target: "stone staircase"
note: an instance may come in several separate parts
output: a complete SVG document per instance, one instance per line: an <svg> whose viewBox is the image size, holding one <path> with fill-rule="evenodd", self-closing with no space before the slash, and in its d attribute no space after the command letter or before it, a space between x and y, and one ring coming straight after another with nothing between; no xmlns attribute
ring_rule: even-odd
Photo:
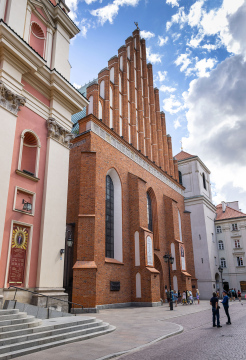
<svg viewBox="0 0 246 360"><path fill-rule="evenodd" d="M27 315L25 312L21 312L17 309L11 309L7 310L0 310L0 360L4 359L5 360L43 350L53 347L77 341L81 341L111 332L115 330L115 327L93 317L84 316L60 317L42 320L38 319L31 315Z"/></svg>

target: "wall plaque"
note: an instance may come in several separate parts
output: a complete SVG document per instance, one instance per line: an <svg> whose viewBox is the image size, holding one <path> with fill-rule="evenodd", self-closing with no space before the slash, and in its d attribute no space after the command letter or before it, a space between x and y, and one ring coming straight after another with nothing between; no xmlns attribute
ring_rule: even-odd
<svg viewBox="0 0 246 360"><path fill-rule="evenodd" d="M120 281L115 282L117 281L110 281L110 291L119 291L120 289Z"/></svg>
<svg viewBox="0 0 246 360"><path fill-rule="evenodd" d="M25 264L26 256L26 252L28 244L29 232L29 228L17 225L14 224L13 228L11 246L10 262L9 269L9 276L8 283L14 285L21 285L24 281Z"/></svg>

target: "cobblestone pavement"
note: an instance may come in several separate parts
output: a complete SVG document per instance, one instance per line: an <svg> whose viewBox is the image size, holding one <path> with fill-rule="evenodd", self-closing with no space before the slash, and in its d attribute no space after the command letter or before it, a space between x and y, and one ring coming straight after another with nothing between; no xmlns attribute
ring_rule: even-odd
<svg viewBox="0 0 246 360"><path fill-rule="evenodd" d="M185 316L170 319L167 321L184 326L184 332L175 336L164 340L128 355L124 355L117 358L123 360L177 360L209 360L246 359L246 302L242 305L238 302L230 304L230 312L232 325L226 325L227 319L222 305L220 311L220 316L222 328L212 327L212 318L211 309Z"/></svg>

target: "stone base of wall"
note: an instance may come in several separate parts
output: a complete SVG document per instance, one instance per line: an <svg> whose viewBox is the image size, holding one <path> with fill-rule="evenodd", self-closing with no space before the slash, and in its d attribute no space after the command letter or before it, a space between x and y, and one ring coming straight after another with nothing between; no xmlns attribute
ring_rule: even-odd
<svg viewBox="0 0 246 360"><path fill-rule="evenodd" d="M72 311L70 312L76 314L85 313L97 313L100 311L98 310L111 309L121 308L134 307L154 307L161 306L164 304L161 302L130 302L126 303L122 303L110 304L98 305L94 308L84 308L82 309L76 308Z"/></svg>
<svg viewBox="0 0 246 360"><path fill-rule="evenodd" d="M32 297L31 304L34 305L41 307L48 307L58 311L67 312L69 311L69 306L67 302L68 300L68 294L64 293L65 289L61 288L35 288L35 290L34 291L46 296L44 296L33 294Z"/></svg>

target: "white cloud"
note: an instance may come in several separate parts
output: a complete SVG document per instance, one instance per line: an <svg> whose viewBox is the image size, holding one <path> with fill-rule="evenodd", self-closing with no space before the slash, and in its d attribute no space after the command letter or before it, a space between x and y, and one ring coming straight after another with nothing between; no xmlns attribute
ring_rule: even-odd
<svg viewBox="0 0 246 360"><path fill-rule="evenodd" d="M164 39L162 36L158 36L158 45L161 46L165 45L167 43L168 39L167 35Z"/></svg>
<svg viewBox="0 0 246 360"><path fill-rule="evenodd" d="M244 53L246 57L246 44L245 40L246 26L246 0L224 0L221 6L207 12L203 6L206 0L197 0L190 8L188 13L185 13L184 7L179 8L176 14L173 15L170 21L166 23L166 28L168 31L172 25L178 24L181 29L187 24L194 29L197 28L197 34L193 34L191 38L187 43L188 46L195 48L201 47L206 49L206 46L202 45L202 42L206 36L215 36L216 42L215 44L210 44L215 46L219 43L225 46L228 51L234 54L239 54ZM211 47L207 49L210 51Z"/></svg>
<svg viewBox="0 0 246 360"><path fill-rule="evenodd" d="M91 27L91 25L88 19L82 19L79 24L79 29L80 27L81 32L80 34L84 37L86 37L88 29L92 28Z"/></svg>
<svg viewBox="0 0 246 360"><path fill-rule="evenodd" d="M179 66L181 65L180 70L182 72L184 72L191 63L191 60L189 58L189 54L186 53L184 54L179 55L177 59L176 58L175 63L178 67Z"/></svg>
<svg viewBox="0 0 246 360"><path fill-rule="evenodd" d="M69 16L73 21L75 21L77 17L77 13L76 13L78 5L78 1L80 0L66 0L66 4L69 8L70 9Z"/></svg>
<svg viewBox="0 0 246 360"><path fill-rule="evenodd" d="M178 127L182 127L181 126L179 119L176 119L174 122L174 128L177 129Z"/></svg>
<svg viewBox="0 0 246 360"><path fill-rule="evenodd" d="M89 5L92 3L98 1L96 0L83 0Z"/></svg>
<svg viewBox="0 0 246 360"><path fill-rule="evenodd" d="M217 62L217 60L213 58L205 59L205 58L196 62L195 67L194 69L198 77L202 77L207 76L205 77L209 76L209 73L207 71L207 69L210 70L214 67Z"/></svg>
<svg viewBox="0 0 246 360"><path fill-rule="evenodd" d="M172 94L170 97L163 100L163 109L171 114L175 114L182 110L183 108L183 106L179 100Z"/></svg>
<svg viewBox="0 0 246 360"><path fill-rule="evenodd" d="M114 19L117 15L121 6L137 6L140 0L114 0L113 3L107 5L101 8L94 10L93 9L90 13L94 16L98 17L98 20L102 26L107 20L108 22L112 24Z"/></svg>
<svg viewBox="0 0 246 360"><path fill-rule="evenodd" d="M172 92L176 91L176 88L171 87L163 85L162 84L159 90L163 92L168 92L172 93Z"/></svg>
<svg viewBox="0 0 246 360"><path fill-rule="evenodd" d="M171 21L167 22L166 25L166 30L168 31L172 25L176 23L180 25L180 28L184 27L183 26L187 21L187 15L185 14L184 7L182 7L178 9L178 12L171 17Z"/></svg>
<svg viewBox="0 0 246 360"><path fill-rule="evenodd" d="M216 50L219 46L219 44L205 44L201 47L207 50L209 52L213 50Z"/></svg>
<svg viewBox="0 0 246 360"><path fill-rule="evenodd" d="M156 36L155 35L155 34L149 31L142 30L141 32L140 30L140 36L145 39L150 39Z"/></svg>
<svg viewBox="0 0 246 360"><path fill-rule="evenodd" d="M202 14L202 7L204 3L204 0L198 0L200 1L196 1L190 8L190 10L188 16L188 24L192 27L196 26L199 24Z"/></svg>
<svg viewBox="0 0 246 360"><path fill-rule="evenodd" d="M179 0L166 0L166 3L172 6L172 7L176 6L179 6L178 1L181 1Z"/></svg>
<svg viewBox="0 0 246 360"><path fill-rule="evenodd" d="M80 89L81 87L82 86L75 83L73 83L73 85L76 89Z"/></svg>
<svg viewBox="0 0 246 360"><path fill-rule="evenodd" d="M163 55L156 53L151 53L151 48L149 47L146 48L147 61L151 62L152 64L161 63L161 59Z"/></svg>
<svg viewBox="0 0 246 360"><path fill-rule="evenodd" d="M241 206L246 210L246 189L245 185L246 167L246 153L245 149L246 127L246 63L241 55L237 55L228 58L211 71L209 77L202 77L191 82L188 92L183 95L187 112L186 117L187 117L189 136L183 139L183 143L186 151L198 155L211 171L211 179L215 184L216 197L217 201L223 200L227 201L240 200ZM240 193L240 198L233 198L233 196L239 196Z"/></svg>
<svg viewBox="0 0 246 360"><path fill-rule="evenodd" d="M159 82L163 82L165 79L167 75L167 71L159 71L157 72L158 76L158 80Z"/></svg>

